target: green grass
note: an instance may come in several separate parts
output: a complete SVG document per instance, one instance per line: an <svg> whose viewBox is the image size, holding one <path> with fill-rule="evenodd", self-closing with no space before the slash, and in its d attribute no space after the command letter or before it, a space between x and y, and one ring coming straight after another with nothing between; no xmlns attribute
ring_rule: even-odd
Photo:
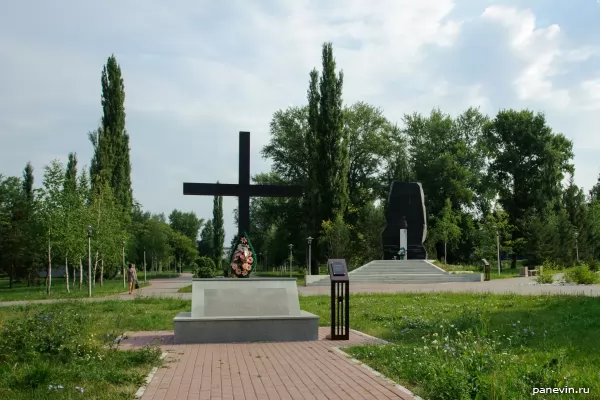
<svg viewBox="0 0 600 400"><path fill-rule="evenodd" d="M180 293L192 293L192 285L188 285L181 288L176 292Z"/></svg>
<svg viewBox="0 0 600 400"><path fill-rule="evenodd" d="M598 373L600 362L600 303L597 298L572 296L528 296L443 293L439 294L413 294L351 295L351 328L388 340L390 345L351 347L345 351L428 400L499 399L512 400L530 398L532 387L574 387L590 388L590 394L575 398L600 399L600 381ZM0 363L0 399L22 399L69 398L66 392L49 394L47 384L60 384L66 387L83 386L89 398L108 399L131 398L144 374L158 361L151 353L132 356L107 350L102 360L94 359L63 364L40 360L17 363ZM0 330L17 320L23 320L28 313L60 311L77 319L77 334L99 345L126 331L173 330L172 319L178 312L190 310L191 301L178 299L139 298L131 301L107 301L95 303L72 301L0 309ZM330 300L328 296L300 297L301 309L320 315L320 326L329 326ZM29 389L32 380L46 382L35 390ZM568 395L542 396L538 398L569 399Z"/></svg>
<svg viewBox="0 0 600 400"><path fill-rule="evenodd" d="M493 279L504 279L511 278L520 277L519 267L512 269L510 267L510 261L502 261L502 269L500 274L498 274L497 269L497 264L492 264L490 278ZM469 271L475 273L483 273L483 266L465 265L451 265L445 264L439 261L434 261L435 265L449 272L458 271L458 272L465 271Z"/></svg>
<svg viewBox="0 0 600 400"><path fill-rule="evenodd" d="M385 346L354 347L347 350L351 355L429 400L498 399L529 399L533 387L574 387L590 388L590 395L580 395L576 398L600 399L600 381L598 370L600 363L600 303L597 298L570 296L536 296L455 294L433 294L355 295L351 297L351 327L387 340L392 344ZM329 297L301 297L302 309L321 315L320 324L325 325L329 322ZM569 395L553 395L551 399L570 399Z"/></svg>
<svg viewBox="0 0 600 400"><path fill-rule="evenodd" d="M0 301L21 301L51 299L75 299L88 297L87 286L85 280L81 289L79 289L78 282L70 282L70 293L66 292L65 278L53 278L50 295L46 295L46 289L45 284L42 280L42 284L28 287L25 283L20 283L14 284L12 289L9 288L7 279L0 279ZM104 280L102 287L98 281L93 288L92 293L93 297L102 297L119 294L128 291L128 288L123 288L123 282L121 278L114 280ZM139 284L141 288L150 284L143 284L143 277Z"/></svg>
<svg viewBox="0 0 600 400"><path fill-rule="evenodd" d="M26 283L20 282L13 283L13 288L9 289L9 282L8 278L0 278L0 302L5 301L21 301L51 299L75 299L88 297L87 286L87 282L84 277L82 288L79 290L79 282L77 277L75 283L71 277L70 282L70 293L66 292L65 278L52 278L51 295L46 295L45 278L40 279L37 284L28 287ZM92 297L102 297L119 294L128 291L127 287L123 288L123 280L119 278L112 280L105 279L101 287L98 281L93 288ZM173 272L147 272L146 280L175 278L181 275ZM144 278L143 271L138 271L138 279L140 287L150 286L150 283L143 283Z"/></svg>
<svg viewBox="0 0 600 400"><path fill-rule="evenodd" d="M92 398L102 400L131 399L151 368L159 364L160 351L152 347L136 351L123 351L103 348L102 346L113 342L116 337L126 331L172 329L172 318L177 312L190 309L190 302L173 299L137 299L130 301L109 301L92 303L77 301L68 301L51 304L38 304L0 309L0 329L3 334L0 338L0 399L7 400ZM63 389L51 390L48 385L62 385ZM76 391L76 387L84 387L85 394ZM28 320L28 324L21 323Z"/></svg>

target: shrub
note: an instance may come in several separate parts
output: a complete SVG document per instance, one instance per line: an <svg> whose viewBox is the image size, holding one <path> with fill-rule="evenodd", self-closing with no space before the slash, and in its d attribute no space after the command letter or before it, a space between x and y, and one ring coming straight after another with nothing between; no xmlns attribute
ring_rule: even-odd
<svg viewBox="0 0 600 400"><path fill-rule="evenodd" d="M542 273L536 276L536 282L539 284L551 284L555 281L553 277L554 273L552 271L544 270L543 269Z"/></svg>
<svg viewBox="0 0 600 400"><path fill-rule="evenodd" d="M588 263L590 270L596 272L600 271L600 261L593 259Z"/></svg>
<svg viewBox="0 0 600 400"><path fill-rule="evenodd" d="M194 271L194 278L212 278L215 276L215 272L216 266L212 259L205 257L201 257L196 260L197 267Z"/></svg>
<svg viewBox="0 0 600 400"><path fill-rule="evenodd" d="M584 264L570 269L565 273L565 279L567 282L579 284L595 284L600 282L600 276L596 273L590 270L589 266Z"/></svg>

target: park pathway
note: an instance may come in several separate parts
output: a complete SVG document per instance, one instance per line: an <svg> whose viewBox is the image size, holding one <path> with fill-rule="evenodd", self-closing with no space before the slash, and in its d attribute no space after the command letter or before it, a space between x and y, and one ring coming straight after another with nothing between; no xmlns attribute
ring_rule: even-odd
<svg viewBox="0 0 600 400"><path fill-rule="evenodd" d="M600 296L600 285L590 285L550 284L540 285L535 283L535 278L529 277L519 277L515 278L499 279L484 282L459 282L428 284L370 284L350 285L350 293L440 293L444 292L459 293L485 293L531 295L571 295ZM329 286L314 286L310 287L298 287L300 294L305 296L316 295L327 295L331 292Z"/></svg>
<svg viewBox="0 0 600 400"><path fill-rule="evenodd" d="M493 280L486 282L458 282L435 284L359 284L351 285L351 293L442 293L446 292L455 293L485 293L531 295L580 295L596 297L600 296L600 285L559 285L555 284L541 285L535 284L534 278L523 277ZM131 300L139 296L150 297L162 297L186 299L191 299L191 293L178 293L178 289L192 284L192 274L184 273L179 278L159 279L152 280L150 286L137 290L135 295L130 295L126 292L121 294L94 298L82 298L81 301ZM314 286L310 287L298 286L300 296L323 295L329 295L331 289L327 286ZM48 299L50 300L39 300L0 302L0 307L16 306L30 304L39 304L56 302L69 300Z"/></svg>
<svg viewBox="0 0 600 400"><path fill-rule="evenodd" d="M319 328L319 340L306 342L290 342L173 345L173 332L128 332L120 345L121 350L137 349L160 340L163 351L167 353L165 365L157 370L143 392L140 400L279 400L328 400L414 400L414 396L405 389L385 379L371 370L355 362L337 348L344 346L369 345L382 345L385 341L352 330L349 341L326 341L327 328Z"/></svg>
<svg viewBox="0 0 600 400"><path fill-rule="evenodd" d="M147 280L151 284L135 291L134 296L126 292L110 296L75 299L53 299L35 300L13 301L0 302L0 307L17 306L31 304L42 304L66 301L71 301L75 300L88 302L92 302L112 300L133 300L136 296L153 297L158 297L191 298L190 293L177 293L179 289L192 284L192 273L184 273L176 278L170 278Z"/></svg>

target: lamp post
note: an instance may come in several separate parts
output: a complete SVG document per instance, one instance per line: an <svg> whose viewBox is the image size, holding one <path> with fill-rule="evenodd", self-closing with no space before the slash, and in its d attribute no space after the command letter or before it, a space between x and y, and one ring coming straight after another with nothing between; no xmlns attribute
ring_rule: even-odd
<svg viewBox="0 0 600 400"><path fill-rule="evenodd" d="M144 283L146 283L146 249L144 245L143 259L144 265Z"/></svg>
<svg viewBox="0 0 600 400"><path fill-rule="evenodd" d="M307 239L308 243L308 275L312 275L311 266L312 265L311 258L311 246L313 238L309 236Z"/></svg>
<svg viewBox="0 0 600 400"><path fill-rule="evenodd" d="M292 276L292 269L293 251L293 244L289 244L290 254L290 279Z"/></svg>
<svg viewBox="0 0 600 400"><path fill-rule="evenodd" d="M500 239L499 230L497 230L497 258L498 274L500 277L501 273L501 268L500 249Z"/></svg>
<svg viewBox="0 0 600 400"><path fill-rule="evenodd" d="M268 265L267 250L265 250L264 253L264 265L265 271L268 271Z"/></svg>
<svg viewBox="0 0 600 400"><path fill-rule="evenodd" d="M576 256L576 260L579 265L579 260L578 243L578 233L576 230L575 234L575 238Z"/></svg>
<svg viewBox="0 0 600 400"><path fill-rule="evenodd" d="M125 239L123 236L122 241L122 265L123 281L123 285L124 289L126 287L125 268Z"/></svg>
<svg viewBox="0 0 600 400"><path fill-rule="evenodd" d="M92 226L88 226L87 228L88 240L88 296L92 298L92 278L91 257L91 242Z"/></svg>

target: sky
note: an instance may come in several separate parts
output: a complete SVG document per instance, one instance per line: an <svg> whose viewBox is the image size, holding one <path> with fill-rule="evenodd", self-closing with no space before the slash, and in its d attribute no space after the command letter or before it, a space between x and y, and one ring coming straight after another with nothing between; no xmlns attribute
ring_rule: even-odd
<svg viewBox="0 0 600 400"><path fill-rule="evenodd" d="M492 116L501 108L529 109L544 112L551 127L574 141L576 183L589 191L600 171L600 26L600 0L459 1L447 0L271 0L267 1L147 0L105 0L97 3L74 0L22 0L2 3L0 27L0 174L20 176L26 163L31 160L40 185L44 167L53 159L66 160L69 152L76 152L81 165L89 165L92 149L87 133L97 128L101 117L101 71L109 55L114 54L121 66L126 90L127 129L130 136L134 198L147 210L169 214L174 208L196 212L200 218L212 218L212 197L182 196L182 182L237 182L238 131L251 131L251 174L269 171L271 162L260 157L260 149L269 141L269 123L274 111L305 104L310 69L321 66L321 44L332 41L337 64L345 73L343 97L346 104L363 101L381 108L388 119L399 124L406 113L429 113L434 107L455 115L473 106ZM237 198L224 199L227 242L234 234L233 212Z"/></svg>

